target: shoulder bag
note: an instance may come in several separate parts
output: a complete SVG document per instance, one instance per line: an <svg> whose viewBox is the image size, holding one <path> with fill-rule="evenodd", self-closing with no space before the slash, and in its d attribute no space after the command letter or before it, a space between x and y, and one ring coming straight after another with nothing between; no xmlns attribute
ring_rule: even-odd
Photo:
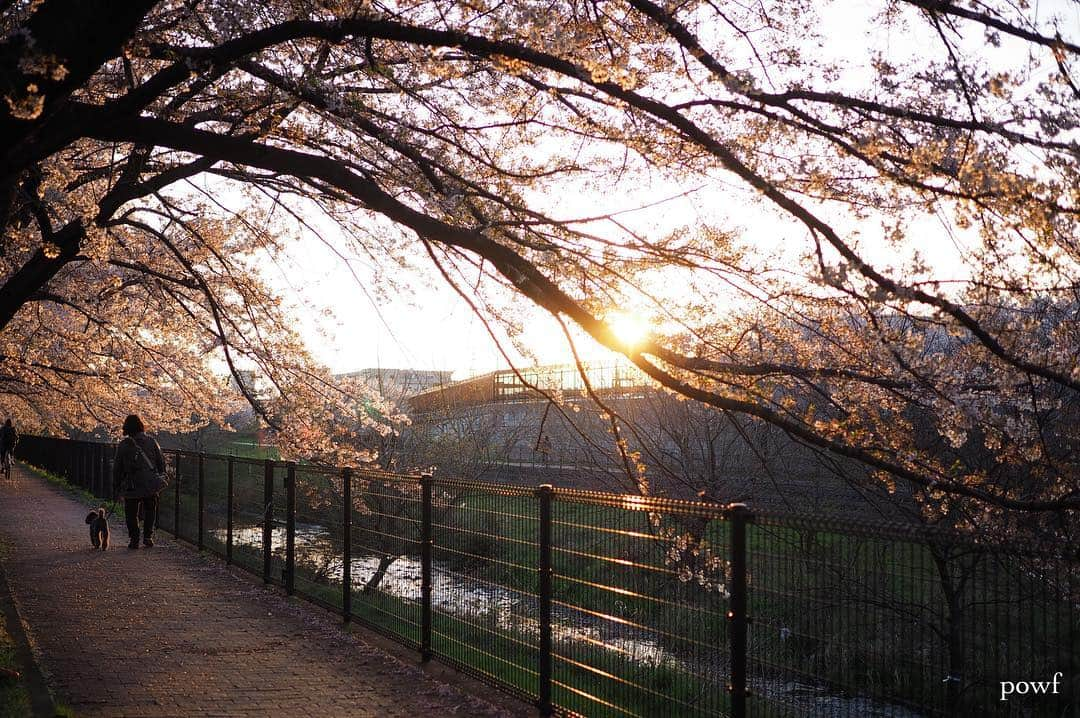
<svg viewBox="0 0 1080 718"><path fill-rule="evenodd" d="M145 464L145 470L140 473L140 488L145 490L151 495L156 495L162 492L169 484L169 479L167 474L163 472L159 472L133 437L130 437L137 451L142 458Z"/></svg>

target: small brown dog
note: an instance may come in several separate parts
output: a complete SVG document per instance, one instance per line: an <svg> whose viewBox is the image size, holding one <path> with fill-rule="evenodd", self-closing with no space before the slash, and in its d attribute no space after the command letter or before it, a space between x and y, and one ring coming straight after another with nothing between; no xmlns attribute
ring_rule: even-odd
<svg viewBox="0 0 1080 718"><path fill-rule="evenodd" d="M105 507L100 507L87 515L85 521L90 527L90 537L93 548L97 549L106 550L109 546L109 537L110 535L106 511Z"/></svg>

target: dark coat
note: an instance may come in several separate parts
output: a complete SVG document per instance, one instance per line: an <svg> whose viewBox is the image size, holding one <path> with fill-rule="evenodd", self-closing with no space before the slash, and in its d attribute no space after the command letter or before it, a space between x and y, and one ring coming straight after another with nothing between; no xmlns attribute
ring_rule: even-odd
<svg viewBox="0 0 1080 718"><path fill-rule="evenodd" d="M0 451L12 451L18 442L18 434L14 427L6 425L0 426Z"/></svg>
<svg viewBox="0 0 1080 718"><path fill-rule="evenodd" d="M145 498L154 494L139 481L139 476L146 471L146 463L135 445L135 441L158 473L165 472L165 460L157 441L144 432L125 438L118 444L114 458L113 473L113 487L116 494L129 498ZM132 485L135 488L124 488Z"/></svg>

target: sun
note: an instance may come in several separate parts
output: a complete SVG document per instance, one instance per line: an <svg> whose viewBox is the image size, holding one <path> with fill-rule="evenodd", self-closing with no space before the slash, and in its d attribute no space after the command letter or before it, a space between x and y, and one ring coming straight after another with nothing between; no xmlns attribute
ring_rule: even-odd
<svg viewBox="0 0 1080 718"><path fill-rule="evenodd" d="M641 344L649 337L650 329L648 322L636 315L623 312L616 312L606 316L605 320L618 342L628 349L633 349Z"/></svg>
<svg viewBox="0 0 1080 718"><path fill-rule="evenodd" d="M572 364L577 359L587 363L608 363L619 360L616 356L621 352L635 351L652 337L653 325L644 318L629 311L617 310L600 316L610 330L610 338L614 341L606 345L602 342L593 340L577 324L566 322L575 347L573 353L561 326L549 316L538 315L531 318L521 335L522 345L530 353L522 359L543 365Z"/></svg>

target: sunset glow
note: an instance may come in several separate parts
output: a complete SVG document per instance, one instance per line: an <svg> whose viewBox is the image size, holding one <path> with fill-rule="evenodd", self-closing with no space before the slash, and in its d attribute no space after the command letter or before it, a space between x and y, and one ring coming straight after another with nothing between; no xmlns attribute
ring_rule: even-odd
<svg viewBox="0 0 1080 718"><path fill-rule="evenodd" d="M636 348L648 338L650 331L650 325L638 315L622 312L617 312L607 316L605 320L618 341L628 349Z"/></svg>

